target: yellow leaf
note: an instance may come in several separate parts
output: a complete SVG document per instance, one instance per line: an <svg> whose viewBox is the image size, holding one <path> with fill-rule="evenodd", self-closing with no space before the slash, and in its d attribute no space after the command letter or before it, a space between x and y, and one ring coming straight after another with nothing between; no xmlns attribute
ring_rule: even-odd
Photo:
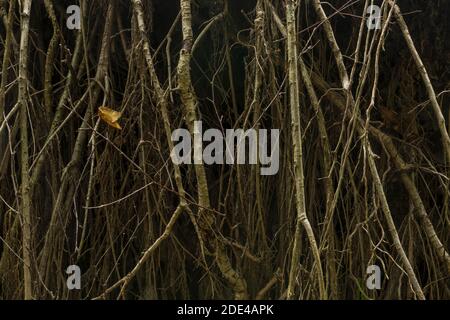
<svg viewBox="0 0 450 320"><path fill-rule="evenodd" d="M110 126L120 130L122 129L118 121L122 115L121 112L116 111L105 106L100 106L98 110L98 114L101 119L106 122Z"/></svg>

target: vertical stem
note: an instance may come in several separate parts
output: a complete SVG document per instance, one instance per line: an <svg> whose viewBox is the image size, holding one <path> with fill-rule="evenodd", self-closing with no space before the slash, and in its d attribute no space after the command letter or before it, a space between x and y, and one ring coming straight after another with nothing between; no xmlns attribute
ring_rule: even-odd
<svg viewBox="0 0 450 320"><path fill-rule="evenodd" d="M8 152L7 145L7 139L6 134L2 133L4 125L8 117L4 114L6 110L5 109L5 105L6 85L9 72L8 71L8 65L10 57L11 46L12 42L14 14L15 8L15 0L11 0L7 17L6 31L6 35L4 45L4 51L1 71L0 96L0 160L0 172L3 164L2 160L6 158ZM17 103L14 108L18 107ZM10 113L12 115L12 109Z"/></svg>
<svg viewBox="0 0 450 320"><path fill-rule="evenodd" d="M317 267L319 287L319 294L321 299L326 299L326 294L322 269L319 252L315 238L314 233L306 214L302 149L302 141L300 123L298 80L297 48L296 43L296 24L294 0L288 0L286 6L287 28L288 73L289 77L290 108L291 112L292 140L294 151L294 173L296 194L295 194L297 210L297 216L294 241L292 252L291 266L289 276L287 295L287 299L292 299L294 295L295 281L298 269L299 254L300 230L301 224L305 229L307 234Z"/></svg>
<svg viewBox="0 0 450 320"><path fill-rule="evenodd" d="M203 164L194 164L197 181L197 187L199 202L199 213L200 221L199 226L209 239L212 248L215 254L217 264L223 276L229 283L234 293L236 299L246 299L248 296L246 280L232 267L231 262L226 253L225 246L221 240L217 238L212 230L214 223L215 217L210 210L210 204L209 193L205 170ZM191 134L198 133L194 123L197 119L197 106L198 102L192 85L190 69L190 61L193 42L191 6L190 0L180 0L182 23L183 46L180 52L180 56L177 70L178 78L178 85L181 99L184 109L186 122ZM194 156L202 154L202 146L194 142Z"/></svg>
<svg viewBox="0 0 450 320"><path fill-rule="evenodd" d="M32 0L23 0L22 4L21 21L21 36L20 45L19 68L19 85L18 102L20 106L20 130L21 146L20 150L21 158L21 190L22 196L21 201L22 225L23 266L24 278L24 298L28 300L32 299L31 259L31 202L29 190L29 175L28 170L29 166L28 141L28 128L27 124L28 120L27 101L27 91L28 81L27 77L28 49L29 24L31 5Z"/></svg>
<svg viewBox="0 0 450 320"><path fill-rule="evenodd" d="M53 34L49 44L46 56L44 76L44 102L46 110L48 116L52 116L52 88L53 66L56 52L58 44L58 33L59 33L57 21L52 2L51 0L44 0L45 7L52 23L53 29Z"/></svg>
<svg viewBox="0 0 450 320"><path fill-rule="evenodd" d="M6 29L6 34L4 52L2 64L1 80L0 89L0 123L4 122L3 121L3 116L5 109L5 90L8 73L8 65L11 47L11 40L13 32L12 28L13 26L14 13L15 5L15 1L10 1L10 5L8 15ZM0 152L3 150L0 148Z"/></svg>

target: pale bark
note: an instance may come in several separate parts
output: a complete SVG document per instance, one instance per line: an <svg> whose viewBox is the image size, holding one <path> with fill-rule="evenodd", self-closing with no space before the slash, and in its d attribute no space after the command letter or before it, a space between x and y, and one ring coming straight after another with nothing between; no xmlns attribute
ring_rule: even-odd
<svg viewBox="0 0 450 320"><path fill-rule="evenodd" d="M234 270L226 253L225 246L222 241L213 234L212 228L214 228L215 217L210 209L210 204L208 186L205 171L203 164L194 164L197 181L197 188L199 203L199 226L207 235L212 244L217 264L223 276L229 283L233 291L236 299L246 299L248 296L246 280L235 270ZM190 68L191 51L193 44L192 24L191 5L190 0L180 0L180 4L182 21L183 46L180 52L180 56L177 69L178 81L178 87L185 114L185 120L192 135L195 131L194 122L198 120L197 113L197 100L192 86ZM194 154L202 154L201 145L194 144Z"/></svg>
<svg viewBox="0 0 450 320"><path fill-rule="evenodd" d="M294 150L294 155L293 159L294 163L295 195L297 212L294 241L292 248L291 268L289 274L289 280L287 292L287 299L293 299L295 292L295 285L298 269L299 258L300 254L299 249L299 244L301 235L300 230L302 225L305 228L314 258L319 287L319 295L322 300L327 298L319 252L313 229L309 221L306 213L304 179L303 166L302 143L299 94L298 89L299 83L297 57L295 6L296 1L292 0L288 0L286 6L287 28L287 43L288 61L289 83L290 108L291 116L292 143Z"/></svg>
<svg viewBox="0 0 450 320"><path fill-rule="evenodd" d="M21 146L20 150L21 158L21 205L22 227L23 270L24 274L24 298L28 300L33 298L32 277L31 269L32 267L31 255L32 245L31 222L31 207L30 188L29 181L30 179L28 171L29 166L28 121L28 77L27 73L28 61L29 25L30 22L31 0L23 0L22 4L21 21L21 35L20 46L19 69L19 85L18 102L20 105L20 128Z"/></svg>

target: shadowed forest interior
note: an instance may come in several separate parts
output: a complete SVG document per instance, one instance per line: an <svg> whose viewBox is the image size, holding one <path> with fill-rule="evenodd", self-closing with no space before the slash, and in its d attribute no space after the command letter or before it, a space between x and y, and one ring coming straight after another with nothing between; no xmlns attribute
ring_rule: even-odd
<svg viewBox="0 0 450 320"><path fill-rule="evenodd" d="M0 299L450 299L450 241L450 0L389 0L244 0L0 0ZM261 175L261 164L178 164L171 160L172 132L181 127L194 134L196 121L202 121L203 129L279 129L279 167L275 175ZM373 264L381 268L381 287L372 291L366 284L368 267ZM66 269L75 264L81 271L81 289L68 290ZM369 29L367 8L373 4L381 7L379 28ZM73 4L80 8L80 28L69 28L67 8Z"/></svg>

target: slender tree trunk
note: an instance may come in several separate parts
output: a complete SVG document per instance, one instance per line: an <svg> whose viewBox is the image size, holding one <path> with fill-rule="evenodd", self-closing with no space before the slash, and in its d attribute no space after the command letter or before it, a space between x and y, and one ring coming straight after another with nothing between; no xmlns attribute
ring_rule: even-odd
<svg viewBox="0 0 450 320"><path fill-rule="evenodd" d="M296 191L295 196L297 209L297 213L294 240L292 249L291 268L289 274L289 279L287 295L288 300L294 297L295 284L298 270L299 257L300 255L299 248L299 244L301 235L300 230L302 224L305 229L314 258L319 286L319 295L321 299L327 299L320 256L314 233L306 213L303 165L302 144L299 95L298 88L299 84L297 60L298 62L297 50L295 8L296 1L292 0L288 0L286 6L287 28L287 47L288 57L289 89L291 117L292 142L294 150L294 171L295 187Z"/></svg>
<svg viewBox="0 0 450 320"><path fill-rule="evenodd" d="M22 232L24 287L24 297L27 301L33 298L31 269L32 267L31 254L32 246L31 223L31 203L29 185L30 179L28 169L29 169L28 138L28 100L29 100L27 88L28 88L28 78L27 73L28 57L29 24L30 18L31 4L32 0L25 0L22 2L21 23L20 58L19 59L19 87L18 102L20 105L20 113L21 161L21 203L22 225Z"/></svg>
<svg viewBox="0 0 450 320"><path fill-rule="evenodd" d="M248 297L246 280L235 270L234 270L228 257L223 242L211 233L214 226L215 218L210 210L210 203L208 187L205 170L203 164L194 164L197 181L197 187L199 202L199 214L200 220L199 224L206 234L209 234L209 239L213 244L217 264L224 277L229 283L234 292L236 299L245 299ZM178 84L181 98L184 108L186 122L191 134L202 134L194 124L197 119L197 100L192 85L190 67L191 51L193 44L191 5L191 0L180 0L182 23L183 45L180 55L177 72L178 76ZM194 143L194 162L196 157L202 156L202 146Z"/></svg>

